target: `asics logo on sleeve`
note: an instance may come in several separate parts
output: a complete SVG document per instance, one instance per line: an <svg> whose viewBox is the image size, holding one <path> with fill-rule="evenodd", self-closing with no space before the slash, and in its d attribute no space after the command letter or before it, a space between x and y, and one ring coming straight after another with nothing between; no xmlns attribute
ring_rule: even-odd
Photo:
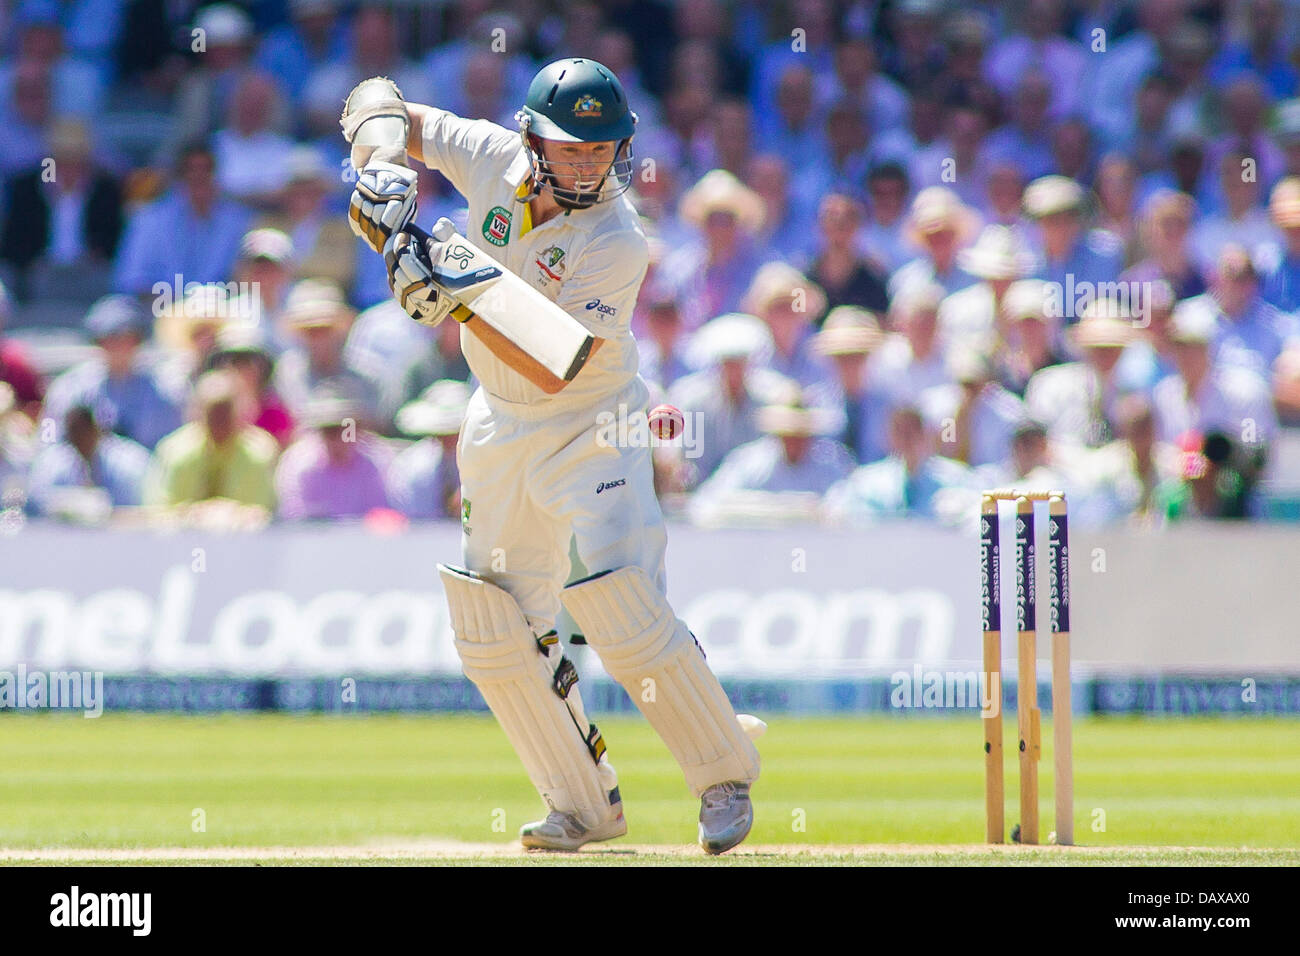
<svg viewBox="0 0 1300 956"><path fill-rule="evenodd" d="M616 308L602 303L599 299L594 299L586 303L585 310L592 311L596 311L603 315L610 316L614 316L618 313Z"/></svg>

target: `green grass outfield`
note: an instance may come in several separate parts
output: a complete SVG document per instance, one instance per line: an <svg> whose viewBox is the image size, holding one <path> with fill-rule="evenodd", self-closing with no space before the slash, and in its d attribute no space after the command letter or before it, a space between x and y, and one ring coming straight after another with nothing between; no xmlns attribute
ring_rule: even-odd
<svg viewBox="0 0 1300 956"><path fill-rule="evenodd" d="M1300 863L1300 720L1075 718L1075 848L984 847L982 735L977 717L775 719L759 745L765 769L754 791L756 822L749 841L733 855L707 861L694 845L697 805L663 746L639 717L601 720L620 778L630 830L625 839L575 855L524 855L515 839L519 825L540 815L541 804L495 723L483 716L108 715L93 720L65 714L0 716L0 862L513 863L845 863ZM1043 726L1041 838L1052 829L1051 727ZM1013 720L1008 722L1007 827L1017 819Z"/></svg>

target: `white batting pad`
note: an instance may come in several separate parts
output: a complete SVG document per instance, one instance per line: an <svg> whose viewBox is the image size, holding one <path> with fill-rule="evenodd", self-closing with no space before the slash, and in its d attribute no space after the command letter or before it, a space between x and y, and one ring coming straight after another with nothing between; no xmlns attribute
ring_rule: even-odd
<svg viewBox="0 0 1300 956"><path fill-rule="evenodd" d="M693 793L698 797L711 785L729 781L750 783L759 776L760 759L693 636L657 590L648 574L639 567L626 567L565 587L561 598L610 675L622 685L675 756Z"/></svg>
<svg viewBox="0 0 1300 956"><path fill-rule="evenodd" d="M456 646L466 676L477 686L523 763L532 782L551 809L575 813L586 826L593 827L613 819L621 812L613 768L603 759L598 767L584 739L588 727L578 728L572 712L553 688L553 670L514 599L504 590L469 571L438 564L438 568L448 600ZM568 688L569 697L577 694L576 685Z"/></svg>

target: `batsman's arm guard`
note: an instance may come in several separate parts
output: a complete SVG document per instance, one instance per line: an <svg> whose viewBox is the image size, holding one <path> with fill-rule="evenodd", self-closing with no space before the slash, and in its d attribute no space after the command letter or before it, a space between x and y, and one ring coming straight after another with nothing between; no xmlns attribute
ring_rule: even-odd
<svg viewBox="0 0 1300 956"><path fill-rule="evenodd" d="M383 77L372 77L361 82L348 95L340 121L344 136L351 147L352 166L359 172L373 161L405 165L407 144L410 128L410 117L400 90L393 81Z"/></svg>

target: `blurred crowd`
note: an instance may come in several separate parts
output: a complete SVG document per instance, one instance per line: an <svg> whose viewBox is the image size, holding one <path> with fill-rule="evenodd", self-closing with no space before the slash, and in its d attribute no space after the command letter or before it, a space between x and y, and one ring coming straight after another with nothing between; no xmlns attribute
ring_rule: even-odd
<svg viewBox="0 0 1300 956"><path fill-rule="evenodd" d="M1300 5L1290 0L1075 2L609 0L605 2L281 0L202 4L186 0L15 0L0 7L0 490L4 512L82 521L183 520L258 528L270 520L364 517L380 522L460 517L454 443L472 384L453 321L431 330L413 322L391 301L382 262L352 235L342 214L354 178L337 120L352 85L371 74L394 77L406 97L517 128L513 116L537 67L559 56L591 55L618 73L638 116L633 196L651 247L651 264L632 323L654 398L682 409L683 435L655 448L656 484L668 509L702 523L810 519L845 525L908 516L959 524L975 513L984 487L1063 488L1076 524L1295 516L1276 489L1300 491L1300 351ZM420 170L420 221L446 215L467 231L465 203L439 174Z"/></svg>

